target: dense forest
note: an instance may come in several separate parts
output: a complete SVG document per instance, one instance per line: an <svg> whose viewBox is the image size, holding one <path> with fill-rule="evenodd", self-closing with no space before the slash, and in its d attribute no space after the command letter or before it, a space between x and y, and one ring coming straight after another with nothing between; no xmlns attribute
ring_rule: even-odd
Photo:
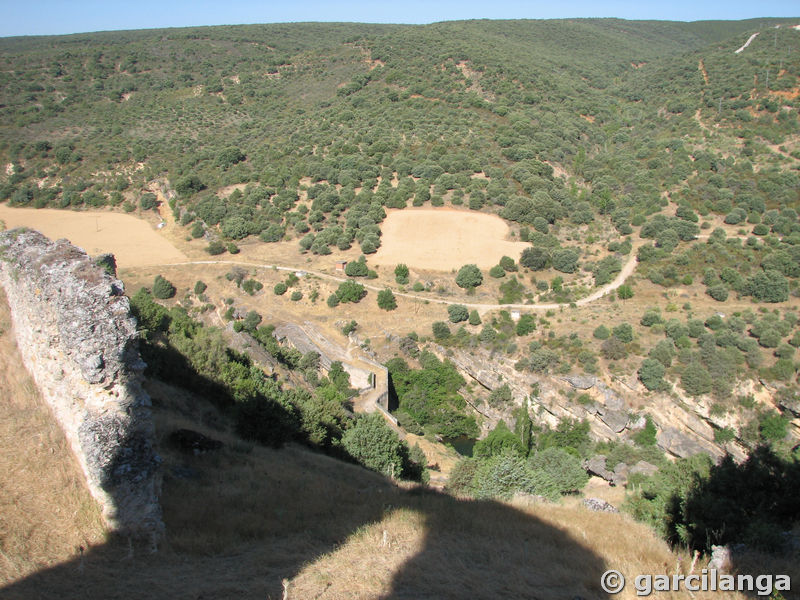
<svg viewBox="0 0 800 600"><path fill-rule="evenodd" d="M231 241L257 235L265 242L297 238L303 250L321 254L358 243L367 255L379 247L384 208L452 204L496 213L523 226L537 245L559 245L548 235L556 227L607 218L623 235L665 206L667 193L686 223L659 223L652 230L673 229L683 241L697 235L688 224L710 213L723 214L759 235L797 233L799 148L787 143L798 132L796 90L800 73L800 34L776 20L689 23L604 20L452 22L421 26L309 24L201 28L0 40L0 157L7 166L0 197L15 205L81 207L152 205L152 200L131 194L146 180L166 176L180 197L175 210L195 238L208 232ZM740 55L733 51L750 32L769 28ZM231 184L251 184L222 198L216 191ZM300 180L306 181L308 203L298 203Z"/></svg>

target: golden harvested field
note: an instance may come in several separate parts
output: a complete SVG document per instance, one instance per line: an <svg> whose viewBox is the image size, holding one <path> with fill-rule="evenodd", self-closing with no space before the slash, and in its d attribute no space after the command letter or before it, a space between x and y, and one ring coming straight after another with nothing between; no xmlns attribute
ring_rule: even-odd
<svg viewBox="0 0 800 600"><path fill-rule="evenodd" d="M114 253L118 266L127 267L155 265L166 263L185 261L187 257L163 237L148 222L130 215L106 211L76 211L45 209L11 208L4 204L0 204L0 220L4 221L8 228L27 227L34 229L53 239L66 238L92 255L107 252Z"/></svg>
<svg viewBox="0 0 800 600"><path fill-rule="evenodd" d="M530 244L508 240L510 230L506 222L498 216L470 211L446 208L387 210L387 217L381 225L383 235L380 249L369 261L381 265L393 265L403 263L413 268L446 271L458 268L465 264L475 264L479 267L487 269L497 264L503 254L518 260L520 253Z"/></svg>

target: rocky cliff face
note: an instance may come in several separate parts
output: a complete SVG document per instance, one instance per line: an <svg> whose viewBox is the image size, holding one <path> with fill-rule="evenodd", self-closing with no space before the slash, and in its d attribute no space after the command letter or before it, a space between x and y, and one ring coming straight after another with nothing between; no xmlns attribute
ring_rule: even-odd
<svg viewBox="0 0 800 600"><path fill-rule="evenodd" d="M64 431L85 474L90 491L102 508L104 517L111 530L155 543L164 531L158 499L160 488L159 459L152 446L154 432L150 414L150 399L140 385L144 366L139 354L135 321L121 283L92 261L85 252L64 240L53 242L37 232L19 229L0 233L0 283L5 289L12 315L17 342L24 362Z"/></svg>
<svg viewBox="0 0 800 600"><path fill-rule="evenodd" d="M505 384L509 386L513 399L512 406L494 407L486 403L473 407L484 416L484 433L490 431L501 418L511 427L514 420L511 411L514 407L527 404L531 416L538 423L553 426L565 418L585 419L589 422L593 437L599 440L629 440L632 434L646 425L642 413L649 414L657 429L657 445L673 457L686 457L703 452L717 459L728 452L737 460L746 458L746 448L735 441L723 445L714 441L715 428L737 424L730 422L731 417L719 417L711 414L707 405L694 399L666 393L647 393L635 377L606 379L588 375L541 375L517 372L511 363L480 348L471 350L449 349L431 343L428 347L441 358L447 358L464 374L488 390L493 390ZM586 394L591 401L581 404L569 399L569 390ZM789 434L800 439L799 419L794 420ZM633 407L646 395L646 409L637 411Z"/></svg>

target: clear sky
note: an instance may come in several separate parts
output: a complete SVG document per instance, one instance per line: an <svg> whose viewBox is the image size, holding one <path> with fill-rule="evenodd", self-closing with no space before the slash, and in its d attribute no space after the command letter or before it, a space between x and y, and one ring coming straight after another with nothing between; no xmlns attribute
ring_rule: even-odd
<svg viewBox="0 0 800 600"><path fill-rule="evenodd" d="M793 0L554 0L399 0L392 1L358 0L335 1L313 0L41 0L0 0L0 36L74 33L94 31L207 25L312 21L340 21L386 23L428 23L437 21L482 18L499 19L518 18L609 17L689 21L711 19L740 19L758 17L800 17L800 2Z"/></svg>

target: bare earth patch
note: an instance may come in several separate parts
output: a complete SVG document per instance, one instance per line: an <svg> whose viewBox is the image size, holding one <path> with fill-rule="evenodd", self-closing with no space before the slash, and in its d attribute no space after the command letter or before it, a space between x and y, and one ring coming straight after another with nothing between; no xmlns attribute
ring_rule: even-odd
<svg viewBox="0 0 800 600"><path fill-rule="evenodd" d="M381 265L395 265L402 262L413 268L447 271L471 263L483 268L489 268L497 264L503 254L518 260L521 253L530 244L508 240L509 227L500 217L475 212L444 208L440 209L408 209L389 211L381 227L383 232L381 248L369 261Z"/></svg>
<svg viewBox="0 0 800 600"><path fill-rule="evenodd" d="M0 220L4 221L9 229L17 227L28 227L39 231L53 239L66 238L92 255L107 252L114 253L118 266L124 267L145 266L184 261L186 256L160 235L147 222L132 216L118 213L94 211L89 212L48 209L11 208L6 205L0 205Z"/></svg>

